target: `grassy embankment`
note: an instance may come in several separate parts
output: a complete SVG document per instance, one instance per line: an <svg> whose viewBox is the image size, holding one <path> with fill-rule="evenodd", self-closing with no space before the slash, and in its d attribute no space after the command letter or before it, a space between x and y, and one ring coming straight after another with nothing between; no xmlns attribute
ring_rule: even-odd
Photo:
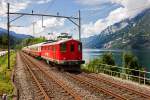
<svg viewBox="0 0 150 100"><path fill-rule="evenodd" d="M15 67L16 57L16 53L15 52L11 52L10 62L11 60L10 65L10 69L7 69L8 60L7 59L8 55L7 55L0 57L0 94L1 96L4 92L5 93L9 95L11 95L13 91L13 87L11 81L11 73L13 69L14 65Z"/></svg>

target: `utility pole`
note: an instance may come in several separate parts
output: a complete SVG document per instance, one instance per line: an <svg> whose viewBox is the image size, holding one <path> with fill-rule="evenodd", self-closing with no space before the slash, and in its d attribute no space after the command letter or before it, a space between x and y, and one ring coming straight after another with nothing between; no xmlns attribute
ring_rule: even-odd
<svg viewBox="0 0 150 100"><path fill-rule="evenodd" d="M33 24L33 28L32 26L33 30L32 28L33 32L33 37L35 34L35 26L36 22L31 23Z"/></svg>
<svg viewBox="0 0 150 100"><path fill-rule="evenodd" d="M35 23L33 18L33 22L32 25L33 25L32 27L33 37L35 33ZM34 13L33 9L32 11L32 15Z"/></svg>
<svg viewBox="0 0 150 100"><path fill-rule="evenodd" d="M79 41L81 41L81 14L79 9L79 23L78 27L79 31Z"/></svg>
<svg viewBox="0 0 150 100"><path fill-rule="evenodd" d="M7 26L8 38L8 69L10 69L10 31L9 30L10 26L10 22L9 19L10 21L9 16L10 18L9 14L10 4L8 2L7 7L7 11L8 9L7 14Z"/></svg>
<svg viewBox="0 0 150 100"><path fill-rule="evenodd" d="M43 17L42 15L42 28L46 28L46 26L44 26L44 22Z"/></svg>

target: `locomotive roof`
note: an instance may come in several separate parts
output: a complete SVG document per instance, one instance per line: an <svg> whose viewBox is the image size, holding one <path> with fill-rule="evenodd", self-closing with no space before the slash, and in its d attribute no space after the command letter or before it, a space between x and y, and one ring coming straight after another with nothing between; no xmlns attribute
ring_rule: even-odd
<svg viewBox="0 0 150 100"><path fill-rule="evenodd" d="M79 42L81 41L77 40L76 40L72 38L70 39L60 40L55 42L42 44L42 46L51 45L63 43L68 41L73 40Z"/></svg>

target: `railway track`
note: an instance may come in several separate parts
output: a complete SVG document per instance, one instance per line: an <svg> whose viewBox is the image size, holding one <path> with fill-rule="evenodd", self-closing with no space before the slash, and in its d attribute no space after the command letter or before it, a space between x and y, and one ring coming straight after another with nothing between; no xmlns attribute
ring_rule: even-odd
<svg viewBox="0 0 150 100"><path fill-rule="evenodd" d="M74 79L75 80L80 82L80 84L84 84L88 86L90 88L94 88L92 89L100 93L102 92L108 96L106 96L104 97L111 96L110 98L112 99L127 100L137 100L135 99L142 100L150 100L150 95L146 94L142 93L144 92L137 91L133 89L126 86L123 86L110 81L102 78L99 78L95 76L84 73L76 75L68 73L67 72L67 76L68 76Z"/></svg>
<svg viewBox="0 0 150 100"><path fill-rule="evenodd" d="M66 75L79 82L78 84L84 84L85 87L85 85L90 88L93 88L89 90L93 92L95 91L99 93L103 93L105 95L104 98L112 99L123 100L150 100L150 95L133 89L129 87L118 84L113 82L109 80L107 80L103 78L99 78L93 75L90 75L86 73L83 73L75 75L74 74L66 73Z"/></svg>
<svg viewBox="0 0 150 100"><path fill-rule="evenodd" d="M91 80L87 80L86 78L80 77L79 76L74 74L66 73L66 76L73 79L73 80L78 81L78 84L82 84L82 86L87 87L88 90L92 92L97 92L99 94L104 94L99 97L102 98L103 98L107 100L107 99L112 100L112 99L117 100L127 100L127 98L125 98L120 95L116 94L113 92L109 90L104 88L105 87L100 87L92 82Z"/></svg>
<svg viewBox="0 0 150 100"><path fill-rule="evenodd" d="M108 85L108 87L110 87L112 89L116 90L116 89L120 90L122 90L122 93L123 91L122 96L123 94L124 93L125 94L126 92L126 95L129 100L136 99L141 100L139 99L144 100L150 100L150 95L148 94L146 94L140 91L138 91L134 89L127 86L122 85L109 80L102 78L99 77L94 75L90 75L86 73L82 73L82 75L90 79L91 80L95 80L99 83L104 83ZM119 94L120 93L121 95L121 91L117 94ZM115 89L113 88L117 88Z"/></svg>
<svg viewBox="0 0 150 100"><path fill-rule="evenodd" d="M75 74L73 72L73 74L66 72L61 72L64 77L65 77L71 81L73 81L78 84L79 87L84 87L82 88L91 92L91 93L95 93L94 95L99 98L102 99L107 100L137 100L150 100L150 95L146 94L142 93L144 92L137 91L133 89L126 86L121 85L117 83L115 83L109 80L107 80L103 78L97 77L94 73L93 75L85 73ZM36 63L36 60L34 63L33 58L32 58L27 55L23 53L21 54L26 66L31 74L34 81L33 83L35 86L38 95L36 96L38 99L39 100L44 100L57 99L54 97L59 96L59 98L56 98L61 100L63 99L68 100L83 100L83 96L78 93L73 91L73 89L67 86L63 80L60 80L53 74L44 67L44 64L43 67L41 63L41 65ZM58 72L54 70L54 72L55 72L57 73Z"/></svg>
<svg viewBox="0 0 150 100"><path fill-rule="evenodd" d="M35 99L36 100L48 100L55 99L59 100L58 99L62 100L60 99L71 100L82 100L82 96L81 98L80 95L75 93L74 92L71 88L67 87L62 80L58 80L53 74L48 73L48 71L42 67L36 64L35 62L31 61L31 59L25 54L21 53L21 56L25 64L25 65L29 71L33 79L33 83L35 88L36 88L37 95Z"/></svg>
<svg viewBox="0 0 150 100"><path fill-rule="evenodd" d="M21 57L22 58L24 63L28 70L32 78L32 83L33 83L35 88L37 92L37 94L35 98L33 99L41 100L39 99L44 100L50 100L50 98L47 93L42 86L42 82L39 81L36 76L32 69L30 68L31 66L27 60L27 59L24 58L22 54Z"/></svg>

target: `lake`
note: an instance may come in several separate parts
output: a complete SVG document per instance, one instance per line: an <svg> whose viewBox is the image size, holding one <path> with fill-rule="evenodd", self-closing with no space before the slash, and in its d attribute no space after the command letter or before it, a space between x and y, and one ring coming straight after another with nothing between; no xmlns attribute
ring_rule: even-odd
<svg viewBox="0 0 150 100"><path fill-rule="evenodd" d="M123 56L123 52L132 52L136 57L137 55L138 60L140 65L146 68L146 70L150 72L150 50L135 50L129 51L125 50L127 51L121 50L113 50L99 49L83 49L83 58L87 64L90 60L94 60L93 59L98 57L105 53L110 52L112 52L113 55L116 63L118 66L122 66Z"/></svg>

